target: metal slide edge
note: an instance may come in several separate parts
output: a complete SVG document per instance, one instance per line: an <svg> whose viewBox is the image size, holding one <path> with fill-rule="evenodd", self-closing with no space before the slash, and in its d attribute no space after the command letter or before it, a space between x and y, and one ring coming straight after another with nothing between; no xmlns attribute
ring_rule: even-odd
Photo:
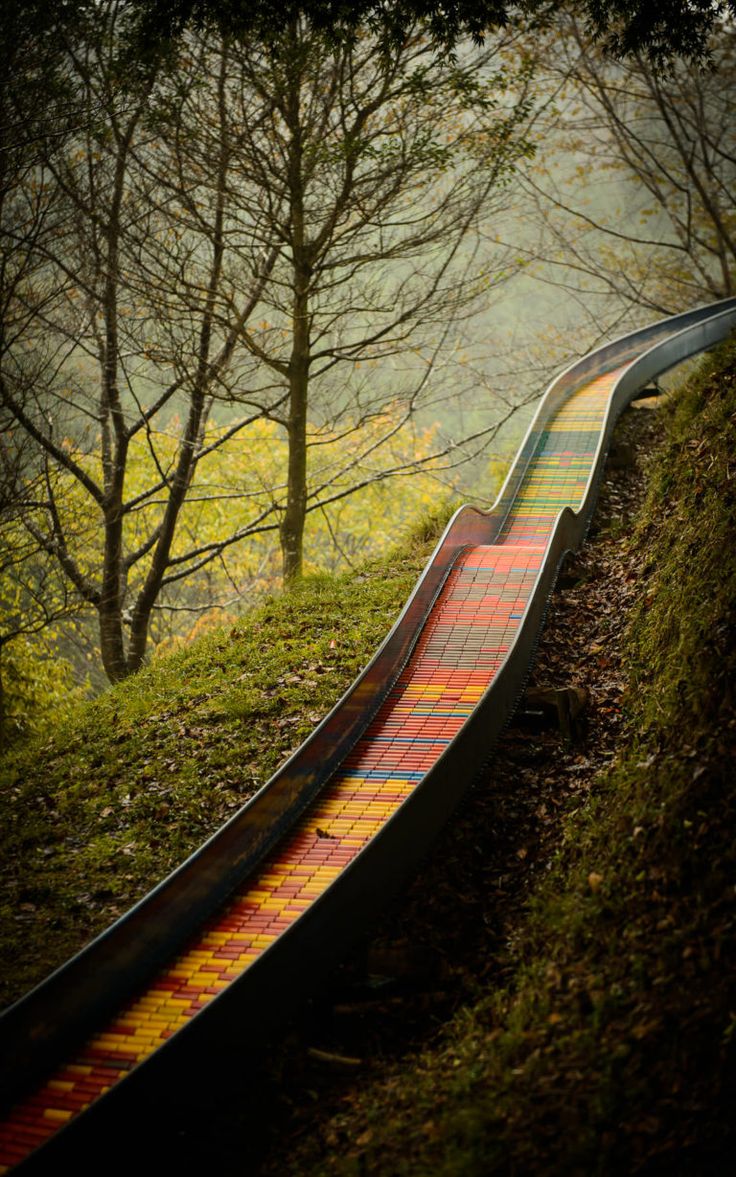
<svg viewBox="0 0 736 1177"><path fill-rule="evenodd" d="M664 342L655 343L622 375L613 392L583 508L577 516L567 507L560 515L520 631L505 664L460 735L384 828L305 915L200 1015L117 1086L129 1093L135 1076L170 1068L179 1052L197 1049L197 1038L204 1036L212 1050L217 1040L233 1042L227 1011L262 990L257 1021L262 1031L269 1020L260 1005L273 1002L275 1015L285 997L278 982L263 981L279 957L278 974L297 967L302 978L304 953L318 956L322 974L337 936L325 931L345 910L352 931L394 890L399 876L414 865L488 755L490 744L507 721L528 673L530 659L560 560L581 542L593 505L593 488L615 419L636 393L652 377L722 338L736 321L735 299L676 317L605 346L568 369L550 387L530 427L515 464L493 508L488 513L462 507L448 526L401 616L367 668L316 731L261 791L192 857L107 932L4 1015L0 1028L15 1055L8 1094L47 1066L75 1038L142 981L140 937L132 960L116 946L119 938L135 937L143 923L150 927L143 943L147 966L151 964L150 943L156 944L153 969L225 898L313 798L322 783L313 779L283 806L271 804L273 787L293 770L301 755L330 730L347 705L352 705L351 722L362 731L404 663L459 549L469 542L492 543L525 470L539 432L561 401L596 372L630 356L633 348L668 333ZM58 1006L68 1015L68 994L82 976L84 998L92 988L94 1010L71 1016L62 1029L49 1023ZM268 831L254 856L233 845L232 831L239 832L245 815L259 811L258 826ZM172 887L188 917L184 929L170 929ZM204 901L191 902L190 875L204 874L208 888ZM55 1136L59 1142L75 1134L90 1110ZM100 1107L115 1104L117 1087L99 1102ZM366 682L370 687L369 697L353 701ZM221 868L213 880L212 862ZM31 1065L21 1065L32 1054Z"/></svg>

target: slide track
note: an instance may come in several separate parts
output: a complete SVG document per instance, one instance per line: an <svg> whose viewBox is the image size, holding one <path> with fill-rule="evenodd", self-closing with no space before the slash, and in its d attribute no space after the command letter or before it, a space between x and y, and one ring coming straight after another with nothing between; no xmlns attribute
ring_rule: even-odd
<svg viewBox="0 0 736 1177"><path fill-rule="evenodd" d="M92 1145L146 1105L155 1105L162 1087L237 1059L247 1067L247 1055L342 954L413 868L491 753L492 743L512 713L528 675L547 601L564 555L580 546L589 522L611 432L621 410L658 374L719 341L736 325L736 298L671 318L607 345L567 369L547 390L495 505L487 513L467 506L455 514L394 628L368 666L327 718L259 793L194 855L118 922L0 1018L1 1074L0 1173L53 1172L63 1163L80 1164Z"/></svg>

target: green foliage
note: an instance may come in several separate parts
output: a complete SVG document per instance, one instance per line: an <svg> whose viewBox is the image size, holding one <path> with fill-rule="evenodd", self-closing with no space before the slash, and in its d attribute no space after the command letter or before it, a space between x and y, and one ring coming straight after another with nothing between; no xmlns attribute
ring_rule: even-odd
<svg viewBox="0 0 736 1177"><path fill-rule="evenodd" d="M511 464L514 455L502 452L492 454L487 465L486 475L487 497L491 500L498 494L509 471Z"/></svg>
<svg viewBox="0 0 736 1177"><path fill-rule="evenodd" d="M0 490L0 750L26 736L44 731L51 717L61 714L83 692L74 683L71 665L58 653L59 623L66 618L73 626L77 605L55 560L44 552L21 518L21 496L16 485L6 478ZM41 512L30 510L25 513L33 529L41 524ZM71 531L77 526L78 519L71 508L69 514ZM6 444L3 459L7 461L10 446Z"/></svg>
<svg viewBox="0 0 736 1177"><path fill-rule="evenodd" d="M464 37L480 41L492 28L554 18L561 4L540 5L539 0L520 0L512 5L506 0L406 0L389 6L376 0L353 0L348 6L341 0L302 0L298 7L271 0L259 0L245 4L240 0L197 0L173 0L164 6L149 0L137 0L131 50L136 57L149 55L152 44L165 44L191 21L195 26L208 21L216 22L229 35L250 31L267 41L277 37L289 15L300 11L332 41L353 40L366 27L379 34L388 45L403 42L420 20L440 52L454 52ZM661 66L677 55L697 61L707 58L708 42L724 9L733 10L733 0L725 4L689 3L673 0L654 5L643 0L577 0L571 5L613 55L647 54Z"/></svg>
<svg viewBox="0 0 736 1177"><path fill-rule="evenodd" d="M42 634L22 634L0 649L0 675L2 682L2 701L0 751L30 736L41 735L62 718L69 715L84 693L83 688L75 684L72 667L54 648L54 631L48 631Z"/></svg>
<svg viewBox="0 0 736 1177"><path fill-rule="evenodd" d="M436 443L434 429L419 430L411 437L393 436L390 412L365 425L360 436L371 457L363 464L354 462L351 442L317 426L309 431L309 445L314 447L314 479L331 501L307 516L307 573L342 572L368 560L387 556L394 544L410 534L416 521L430 514L438 498L438 485L430 458ZM55 670L50 663L54 650L63 652L71 639L91 657L98 644L90 625L83 627L78 616L79 602L71 598L60 569L42 553L18 519L4 526L0 540L0 602L3 624L0 636L45 631L37 662L40 677L33 672L34 660L28 653L5 654L8 665L24 665L22 672L8 671L5 700L13 715L9 731L36 732L44 704L42 680L67 682L67 669ZM172 549L175 557L241 529L244 533L269 508L274 488L283 482L287 451L285 434L274 422L258 421L220 447L216 444L227 430L211 419L203 434L204 444L216 447L198 466ZM220 558L189 579L164 590L152 627L153 645L165 650L225 622L278 588L282 578L274 525L226 548ZM136 550L161 521L165 503L144 494L155 481L157 469L170 469L175 459L177 427L136 436L130 444L126 488L130 498L142 496L141 508L126 517L124 532L126 550ZM74 478L61 474L56 487L59 515L83 573L93 577L103 539L102 524ZM94 478L102 477L98 460L65 440L64 449ZM146 571L138 565L131 569L127 582L132 593L140 590ZM405 474L383 478L375 468L378 464ZM344 493L362 479L366 485L354 493ZM77 675L87 676L87 664L81 659ZM19 673L27 685L15 696Z"/></svg>

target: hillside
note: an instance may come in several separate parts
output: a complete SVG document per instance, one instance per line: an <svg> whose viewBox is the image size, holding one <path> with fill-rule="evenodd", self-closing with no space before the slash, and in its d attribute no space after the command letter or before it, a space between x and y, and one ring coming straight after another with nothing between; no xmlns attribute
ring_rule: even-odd
<svg viewBox="0 0 736 1177"><path fill-rule="evenodd" d="M449 512L427 520L403 548L351 575L308 577L292 594L275 597L245 616L241 624L214 631L174 654L156 659L139 674L80 707L45 740L37 740L8 757L0 769L0 804L3 816L0 838L0 1006L16 999L116 918L194 850L260 787L338 699L388 631L428 557Z"/></svg>
<svg viewBox="0 0 736 1177"><path fill-rule="evenodd" d="M307 1174L522 1174L723 1173L733 1147L736 927L734 796L736 628L735 499L736 343L724 346L665 412L631 411L618 430L618 464L610 464L589 544L562 576L534 670L537 685L586 685L592 699L584 727L568 745L553 727L514 726L411 888L262 1067L241 1076L217 1115L182 1123L171 1137L171 1159L206 1160L220 1173ZM423 563L438 523L386 565L373 565L354 578L308 582L298 594L271 602L245 622L160 662L80 711L75 722L7 763L3 782L4 834L4 954L9 996L36 979L151 884L251 792L339 694L388 627ZM667 439L651 462L664 416Z"/></svg>

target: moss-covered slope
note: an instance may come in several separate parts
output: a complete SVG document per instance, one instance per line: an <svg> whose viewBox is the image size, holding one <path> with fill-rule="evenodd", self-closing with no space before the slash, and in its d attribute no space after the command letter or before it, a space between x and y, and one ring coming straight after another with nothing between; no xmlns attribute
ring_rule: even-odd
<svg viewBox="0 0 736 1177"><path fill-rule="evenodd" d="M367 565L358 575L307 578L295 591L273 599L246 616L240 625L211 633L173 655L157 659L141 673L75 710L47 741L32 743L6 761L0 773L2 900L0 904L0 1005L12 1001L63 961L161 879L251 796L335 703L385 635L409 593L447 517L447 512L429 520L407 544L384 561Z"/></svg>

